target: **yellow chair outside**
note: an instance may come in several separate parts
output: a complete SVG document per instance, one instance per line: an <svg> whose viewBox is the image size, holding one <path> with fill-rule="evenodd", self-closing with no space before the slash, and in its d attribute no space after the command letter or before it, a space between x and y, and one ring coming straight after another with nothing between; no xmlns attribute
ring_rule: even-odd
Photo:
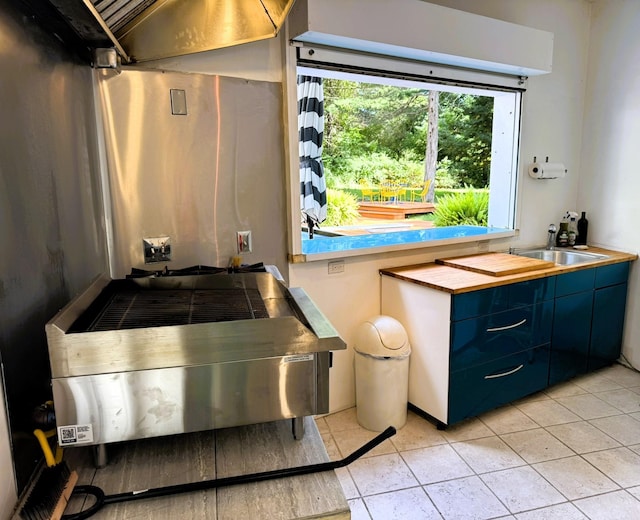
<svg viewBox="0 0 640 520"><path fill-rule="evenodd" d="M422 190L418 192L411 190L411 201L414 202L418 201L422 202L426 202L426 198L431 184L431 178L424 183Z"/></svg>
<svg viewBox="0 0 640 520"><path fill-rule="evenodd" d="M398 200L399 194L401 189L399 185L390 181L387 181L382 184L380 188L380 194L381 200L386 201Z"/></svg>
<svg viewBox="0 0 640 520"><path fill-rule="evenodd" d="M378 190L368 185L367 181L363 180L359 180L359 186L360 190L362 199L360 199L364 202L368 196L370 201L373 201L380 197L380 194Z"/></svg>
<svg viewBox="0 0 640 520"><path fill-rule="evenodd" d="M400 202L406 202L407 200L407 191L409 187L410 186L406 183L400 183L398 186L398 193L397 200Z"/></svg>

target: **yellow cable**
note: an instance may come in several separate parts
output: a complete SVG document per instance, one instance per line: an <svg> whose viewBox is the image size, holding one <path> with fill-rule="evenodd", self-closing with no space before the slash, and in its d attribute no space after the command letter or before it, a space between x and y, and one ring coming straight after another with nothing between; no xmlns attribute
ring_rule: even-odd
<svg viewBox="0 0 640 520"><path fill-rule="evenodd" d="M45 434L41 429L36 429L33 433L37 438L44 453L45 459L48 467L56 466L56 459L55 459Z"/></svg>
<svg viewBox="0 0 640 520"><path fill-rule="evenodd" d="M63 448L56 441L55 462L57 464L58 464L62 461L63 455ZM44 433L45 437L48 439L57 435L57 432L55 428L52 429L45 432Z"/></svg>
<svg viewBox="0 0 640 520"><path fill-rule="evenodd" d="M56 441L56 449L55 456L53 455L48 439L55 436L57 432L55 428L54 428L45 432L39 429L34 430L34 434L38 440L44 453L46 462L49 468L62 462L63 455L63 449ZM53 406L53 401L50 400L45 402L45 405Z"/></svg>

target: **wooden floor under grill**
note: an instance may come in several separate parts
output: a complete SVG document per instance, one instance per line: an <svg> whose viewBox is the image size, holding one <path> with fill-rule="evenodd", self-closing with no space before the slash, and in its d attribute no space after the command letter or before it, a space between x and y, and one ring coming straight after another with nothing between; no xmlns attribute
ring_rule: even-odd
<svg viewBox="0 0 640 520"><path fill-rule="evenodd" d="M108 464L102 470L93 467L92 446L68 448L65 452L65 460L79 474L79 484L99 486L107 495L214 479L328 462L329 457L313 417L305 417L305 433L302 439L296 441L291 434L291 422L287 420L207 431L108 444ZM160 519L213 520L260 519L317 519L346 520L350 518L349 507L336 473L332 470L322 472L151 498L108 504L91 518L95 520L156 520ZM76 514L84 508L80 494L68 504L65 514Z"/></svg>

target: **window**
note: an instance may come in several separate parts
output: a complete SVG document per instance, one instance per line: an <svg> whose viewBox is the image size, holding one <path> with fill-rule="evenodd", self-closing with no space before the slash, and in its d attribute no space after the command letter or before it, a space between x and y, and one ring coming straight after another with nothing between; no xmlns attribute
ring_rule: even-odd
<svg viewBox="0 0 640 520"><path fill-rule="evenodd" d="M306 255L355 250L374 251L425 246L425 242L447 240L463 241L509 235L514 228L521 85L521 79L490 76L482 73L453 71L449 80L443 75L434 76L432 66L411 64L387 58L373 58L332 51L314 51L312 59L298 59L297 74L321 82L324 99L322 151L321 155L328 198L328 219L311 236L306 218L301 229L301 252ZM446 190L451 190L447 198L455 198L455 190L464 192L470 189L488 200L484 219L433 226L433 205ZM435 97L438 108L437 162L435 168L425 169L428 144L428 111ZM383 220L363 217L383 210L388 211L392 206L401 208L395 216L424 211L421 217ZM359 200L360 212L352 219L336 220L333 214L353 214L353 197ZM416 67L423 73L416 75Z"/></svg>

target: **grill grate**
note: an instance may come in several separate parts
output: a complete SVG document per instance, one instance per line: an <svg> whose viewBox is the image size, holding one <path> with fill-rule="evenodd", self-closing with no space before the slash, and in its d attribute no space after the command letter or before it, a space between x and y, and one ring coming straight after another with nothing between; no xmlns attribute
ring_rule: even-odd
<svg viewBox="0 0 640 520"><path fill-rule="evenodd" d="M155 290L127 291L116 293L86 331L101 331L203 323L268 318L269 314L258 289L226 288L225 289L187 290Z"/></svg>

